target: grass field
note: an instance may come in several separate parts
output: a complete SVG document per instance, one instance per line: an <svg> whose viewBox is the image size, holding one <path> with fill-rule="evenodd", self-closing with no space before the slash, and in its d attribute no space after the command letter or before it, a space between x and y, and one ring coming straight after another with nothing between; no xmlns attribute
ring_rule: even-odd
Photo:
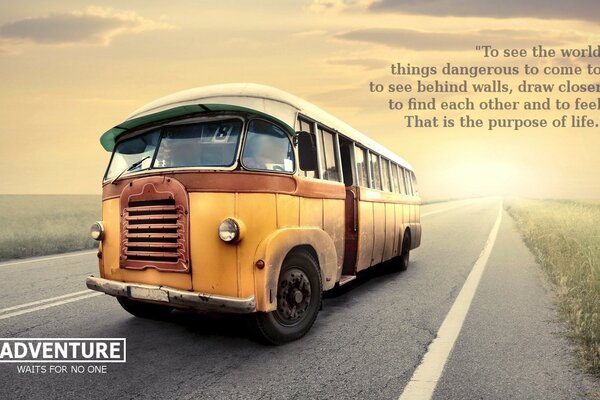
<svg viewBox="0 0 600 400"><path fill-rule="evenodd" d="M577 344L579 359L583 367L600 377L600 202L587 202L540 200L514 200L507 203L507 210L516 221L525 241L541 264L547 271L556 289L561 313L570 325L574 339Z"/></svg>
<svg viewBox="0 0 600 400"><path fill-rule="evenodd" d="M100 219L101 213L100 196L90 195L0 195L0 260L21 258L59 253L96 247L96 242L89 237L89 227L95 221Z"/></svg>

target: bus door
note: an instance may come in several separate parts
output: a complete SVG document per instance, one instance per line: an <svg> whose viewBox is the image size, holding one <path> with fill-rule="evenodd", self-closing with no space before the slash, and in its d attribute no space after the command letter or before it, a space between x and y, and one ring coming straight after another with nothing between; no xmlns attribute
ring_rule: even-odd
<svg viewBox="0 0 600 400"><path fill-rule="evenodd" d="M355 278L356 274L356 267L358 246L358 214L359 188L354 184L355 180L353 177L353 144L340 136L340 152L344 183L346 191L345 208L345 238L344 259L340 281L340 285L346 283Z"/></svg>

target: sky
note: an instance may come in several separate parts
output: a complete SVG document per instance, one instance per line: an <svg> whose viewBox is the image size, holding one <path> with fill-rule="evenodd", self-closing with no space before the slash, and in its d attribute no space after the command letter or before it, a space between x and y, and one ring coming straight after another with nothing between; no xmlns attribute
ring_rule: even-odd
<svg viewBox="0 0 600 400"><path fill-rule="evenodd" d="M99 136L139 107L159 97L188 88L226 82L253 82L274 86L311 101L401 155L413 165L424 199L488 195L562 198L600 198L600 137L598 129L552 129L510 130L405 128L404 113L387 109L388 93L370 94L368 82L415 83L419 76L392 77L389 73L390 64L439 65L449 62L458 65L548 65L569 66L599 64L598 58L551 60L484 59L474 46L487 43L496 47L527 48L539 44L558 49L600 44L600 3L593 0L547 0L488 2L473 0L356 0L176 1L132 0L127 2L58 0L54 1L3 2L0 12L0 194L96 194L101 192L101 179L110 155L99 145ZM439 100L460 99L461 95L441 94ZM578 77L579 82L596 83L600 80ZM515 114L522 117L542 114L522 111ZM523 78L509 77L505 81L515 84ZM564 78L548 77L544 80L555 83ZM490 112L475 112L474 116L490 116ZM517 95L515 101L533 97ZM545 118L562 115L552 111ZM588 113L600 119L597 110Z"/></svg>

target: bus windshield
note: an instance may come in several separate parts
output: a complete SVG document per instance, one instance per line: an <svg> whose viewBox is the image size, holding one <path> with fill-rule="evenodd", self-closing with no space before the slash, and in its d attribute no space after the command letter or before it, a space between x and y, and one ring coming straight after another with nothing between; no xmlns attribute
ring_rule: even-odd
<svg viewBox="0 0 600 400"><path fill-rule="evenodd" d="M243 124L242 119L228 119L213 121L165 126L119 142L116 147L105 177L106 180L116 177L123 172L127 173L140 171L151 168L198 167L228 167L234 164ZM132 169L131 165L143 159L140 164Z"/></svg>

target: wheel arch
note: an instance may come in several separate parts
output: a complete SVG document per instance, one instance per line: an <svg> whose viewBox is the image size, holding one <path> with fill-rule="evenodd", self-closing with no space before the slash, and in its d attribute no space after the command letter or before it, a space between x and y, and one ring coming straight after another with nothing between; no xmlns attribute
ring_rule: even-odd
<svg viewBox="0 0 600 400"><path fill-rule="evenodd" d="M402 234L399 247L398 250L398 256L401 253L403 248L405 235L408 234L408 238L412 247L412 234L410 226L406 226L406 227L402 232Z"/></svg>
<svg viewBox="0 0 600 400"><path fill-rule="evenodd" d="M334 287L338 269L337 260L337 254L333 240L326 232L318 228L283 228L272 233L259 244L254 259L254 271L256 306L257 311L273 311L276 307L276 297L278 280L281 268L285 258L295 251L307 251L314 257L317 262L321 275L323 290L327 290ZM264 263L264 267L260 269L255 266L261 259Z"/></svg>

